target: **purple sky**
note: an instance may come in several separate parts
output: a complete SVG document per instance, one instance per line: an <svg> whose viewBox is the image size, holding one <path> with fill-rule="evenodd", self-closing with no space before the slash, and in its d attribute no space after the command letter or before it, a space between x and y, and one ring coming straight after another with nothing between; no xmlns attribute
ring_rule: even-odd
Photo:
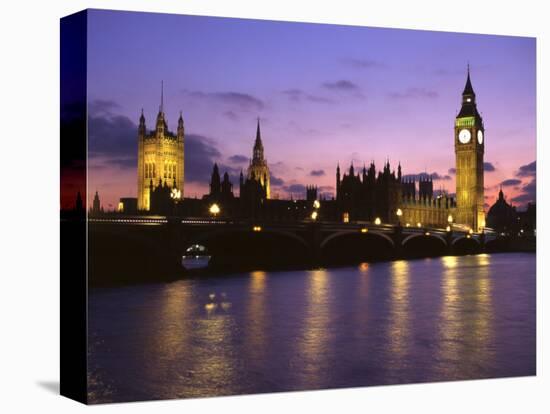
<svg viewBox="0 0 550 414"><path fill-rule="evenodd" d="M318 184L324 193L334 193L336 162L346 169L353 160L356 167L374 160L379 170L387 156L395 169L400 160L405 174L436 173L442 178L434 183L454 194L454 159L453 122L460 104L466 77L466 64L470 62L472 82L486 129L485 176L487 202L493 204L500 182L508 199L520 206L535 198L536 117L535 38L529 38L249 20L91 10L89 19L88 70L90 149L89 192L99 191L105 209L115 207L119 197L136 195L137 120L143 107L148 128L153 128L160 101L160 81L164 81L165 111L170 129L175 130L177 118L182 109L186 130L185 197L203 196L214 160L237 181L237 174L251 156L257 117L261 119L264 148L272 173L273 194L286 198L292 192L298 197L304 184Z"/></svg>

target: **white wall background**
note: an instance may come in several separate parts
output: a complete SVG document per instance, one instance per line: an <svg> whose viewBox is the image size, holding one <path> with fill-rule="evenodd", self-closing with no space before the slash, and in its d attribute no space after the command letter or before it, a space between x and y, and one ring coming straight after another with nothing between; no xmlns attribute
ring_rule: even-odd
<svg viewBox="0 0 550 414"><path fill-rule="evenodd" d="M472 412L529 413L548 412L549 370L543 347L549 345L544 340L548 331L548 307L543 303L550 295L544 273L548 264L543 252L548 246L548 219L543 211L548 202L542 183L548 174L543 161L548 158L550 50L549 13L543 1L479 1L465 0L446 2L434 0L356 1L341 0L328 2L299 0L257 1L234 0L154 1L139 0L83 1L78 0L32 1L2 1L0 16L0 121L2 129L0 150L0 411L5 412L70 412L84 410L84 406L56 395L59 359L59 227L58 223L59 193L59 18L88 7L347 24L390 27L533 36L538 37L538 163L539 173L538 335L538 376L534 378L489 380L419 385L393 386L327 391L110 405L95 408L96 412L132 411L137 412L236 412L259 411L268 413L291 412L388 412L457 413Z"/></svg>

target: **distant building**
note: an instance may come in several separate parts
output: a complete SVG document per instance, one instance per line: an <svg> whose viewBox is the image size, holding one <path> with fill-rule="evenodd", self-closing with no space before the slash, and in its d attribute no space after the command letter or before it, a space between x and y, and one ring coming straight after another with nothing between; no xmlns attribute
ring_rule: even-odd
<svg viewBox="0 0 550 414"><path fill-rule="evenodd" d="M497 200L490 208L487 214L487 226L500 233L516 232L519 228L519 218L515 207L508 203L505 198L501 187Z"/></svg>
<svg viewBox="0 0 550 414"><path fill-rule="evenodd" d="M143 211L151 211L151 191L161 186L180 190L182 197L184 188L184 124L181 112L178 120L177 133L169 132L165 117L163 103L163 90L161 90L161 101L157 117L155 130L148 132L146 128L145 118L142 111L139 121L138 134L138 210Z"/></svg>
<svg viewBox="0 0 550 414"><path fill-rule="evenodd" d="M401 164L398 165L397 172L391 170L390 164L387 160L382 171L378 172L373 161L368 169L364 166L361 172L356 174L352 163L347 173L341 174L339 165L336 171L336 203L337 219L341 221L354 221L361 220L374 222L378 217L382 223L398 224L415 226L419 223L423 226L447 227L449 216L454 215L455 207L454 200L446 195L434 197L433 182L430 176L419 177L417 192L416 187L416 179L413 177L403 178ZM400 210L401 216L397 215Z"/></svg>
<svg viewBox="0 0 550 414"><path fill-rule="evenodd" d="M97 191L96 191L94 196L91 211L91 213L95 215L99 214L102 212L100 200L99 196Z"/></svg>
<svg viewBox="0 0 550 414"><path fill-rule="evenodd" d="M318 187L316 186L310 185L312 186L306 186L306 201L310 201L311 202L317 200L318 200Z"/></svg>
<svg viewBox="0 0 550 414"><path fill-rule="evenodd" d="M129 214L137 214L138 209L137 208L137 198L133 197L123 197L125 198L120 198L118 205L117 211L120 213Z"/></svg>
<svg viewBox="0 0 550 414"><path fill-rule="evenodd" d="M80 191L78 191L77 194L76 198L74 211L78 213L80 213L84 211L83 202Z"/></svg>

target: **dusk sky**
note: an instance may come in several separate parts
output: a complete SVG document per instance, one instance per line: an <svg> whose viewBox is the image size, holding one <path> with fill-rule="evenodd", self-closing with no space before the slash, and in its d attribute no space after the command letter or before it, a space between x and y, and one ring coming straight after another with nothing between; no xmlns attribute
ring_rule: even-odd
<svg viewBox="0 0 550 414"><path fill-rule="evenodd" d="M336 164L346 171L352 161L357 169L374 160L379 170L387 157L395 169L400 160L404 174L435 173L434 188L454 193L454 119L459 109L469 61L472 82L486 130L485 169L486 203L493 204L501 183L508 200L519 206L535 199L536 117L535 38L530 38L234 19L91 10L88 25L89 200L98 189L105 210L115 208L120 197L137 195L137 121L143 107L148 129L153 129L160 102L160 83L164 80L164 106L170 130L175 130L180 109L186 126L184 197L200 197L206 192L214 161L229 172L238 191L238 173L246 168L252 152L258 116L261 121L263 142L272 177L272 195L282 198L306 196L302 186L316 184L326 196L334 193Z"/></svg>

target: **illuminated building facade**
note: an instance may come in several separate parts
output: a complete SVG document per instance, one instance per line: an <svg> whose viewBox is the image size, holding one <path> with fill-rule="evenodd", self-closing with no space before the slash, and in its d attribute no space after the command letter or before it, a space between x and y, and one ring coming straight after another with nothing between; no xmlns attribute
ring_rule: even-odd
<svg viewBox="0 0 550 414"><path fill-rule="evenodd" d="M256 137L253 150L253 157L249 165L247 175L247 179L257 181L263 189L266 198L270 199L270 176L267 161L264 156L264 149L261 137L260 127L260 123L258 118Z"/></svg>
<svg viewBox="0 0 550 414"><path fill-rule="evenodd" d="M139 120L138 135L138 211L149 211L151 207L151 192L158 187L178 188L183 196L184 184L184 123L180 112L176 134L169 132L163 106L163 94L161 90L161 102L157 116L155 130L147 132L143 110Z"/></svg>
<svg viewBox="0 0 550 414"><path fill-rule="evenodd" d="M456 198L457 204L456 221L476 231L481 231L485 226L484 201L484 147L485 141L483 120L477 109L476 98L471 82L468 68L467 80L462 96L462 107L455 120L454 135L456 162Z"/></svg>

